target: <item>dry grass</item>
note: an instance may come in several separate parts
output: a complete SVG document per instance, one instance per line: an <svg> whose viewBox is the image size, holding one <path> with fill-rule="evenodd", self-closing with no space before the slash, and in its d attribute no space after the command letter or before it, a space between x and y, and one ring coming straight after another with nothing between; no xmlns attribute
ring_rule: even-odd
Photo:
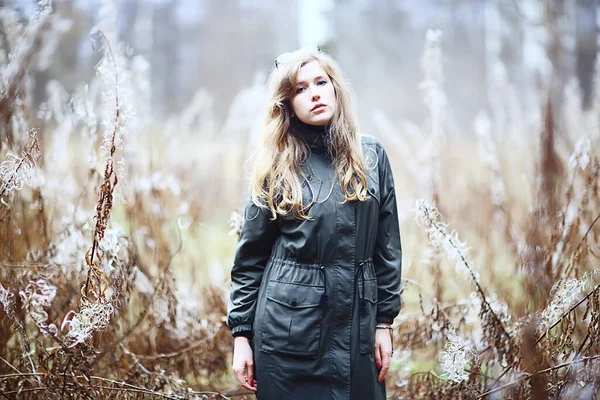
<svg viewBox="0 0 600 400"><path fill-rule="evenodd" d="M49 85L49 98L60 99L43 105L44 117L28 103L28 71L42 45L40 32L52 26L53 12L43 9L16 34L21 52L1 69L4 84L0 106L0 333L0 394L5 398L243 398L229 372L232 341L224 321L229 271L240 221L232 220L232 235L228 235L229 211L243 203L249 136L232 143L195 129L205 110L202 91L190 108L166 121L157 121L144 111L150 100L142 94L150 81L142 59L125 57L123 45L116 40L110 7L104 7L97 29L102 58L96 79L72 94L56 95L61 89ZM414 124L395 125L378 114L376 135L384 142L394 164L404 252L403 309L394 325L395 359L387 382L390 398L433 399L526 398L595 399L600 389L600 281L597 273L600 240L599 129L600 101L590 110L577 110L581 117L577 129L561 121L550 100L541 108L539 122L525 128L507 126L514 136L493 131L494 121L482 114L468 140L448 138L440 66L424 65L423 93L430 110L430 121L415 133ZM441 63L439 35L429 34L424 63Z"/></svg>

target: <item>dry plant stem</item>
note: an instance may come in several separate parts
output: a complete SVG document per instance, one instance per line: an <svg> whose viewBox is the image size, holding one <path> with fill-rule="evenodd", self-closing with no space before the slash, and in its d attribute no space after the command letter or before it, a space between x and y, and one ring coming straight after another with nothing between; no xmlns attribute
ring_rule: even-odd
<svg viewBox="0 0 600 400"><path fill-rule="evenodd" d="M479 293L482 300L486 305L488 309L502 328L503 332L512 343L512 338L506 329L504 325L500 319L493 310L491 306L488 302L486 298L485 293L476 278L473 272L471 267L466 260L463 255L460 251L451 240L448 240L452 247L456 250L465 266L466 266L472 279L476 286L476 288ZM447 236L445 232L430 218L428 210L425 210L425 212L432 225L447 239Z"/></svg>
<svg viewBox="0 0 600 400"><path fill-rule="evenodd" d="M251 395L251 392L247 391L243 391L245 392L237 392L227 393L224 395L220 395L224 397L222 398L228 399L235 398L233 397L247 396ZM226 396L228 397L225 397Z"/></svg>
<svg viewBox="0 0 600 400"><path fill-rule="evenodd" d="M179 399L179 397L175 397L164 394L157 392L138 386L132 385L127 383L114 380L102 377L94 376L90 376L89 379L96 380L100 380L106 382L124 386L129 389L121 388L111 388L115 390L120 389L134 391L142 392L170 399ZM206 394L215 396L219 396L224 397L220 393L214 392L193 392L196 394L202 394L206 395ZM103 388L108 388L106 387L100 387Z"/></svg>
<svg viewBox="0 0 600 400"><path fill-rule="evenodd" d="M105 386L96 386L90 385L91 389L98 388L112 390L118 390L151 394L151 395L169 399L180 399L180 397L176 397L164 394L138 386L132 385L125 382L120 382L112 379L96 376L75 376L76 379L85 379L86 381L93 380L98 380L116 385L125 386L122 388L117 388ZM1 394L14 394L26 391L53 390L59 390L59 387L38 387L36 388L29 388L3 393ZM226 397L216 392L192 392L195 394L219 396L224 399L226 399ZM37 374L13 374L0 376L0 378L33 375L46 375L39 373ZM62 375L67 376L67 374L57 374Z"/></svg>
<svg viewBox="0 0 600 400"><path fill-rule="evenodd" d="M25 153L25 156L21 158L21 159L17 167L14 172L10 177L5 185L4 184L2 190L0 193L0 200L4 195L9 185L16 177L19 171L23 165L26 159L28 158L33 160L33 157L31 153L32 152L34 147L38 145L37 139L36 135L29 148Z"/></svg>
<svg viewBox="0 0 600 400"><path fill-rule="evenodd" d="M17 373L21 374L21 372L15 367L5 359L4 358L0 356L0 360L1 360L5 363L11 368L17 372Z"/></svg>
<svg viewBox="0 0 600 400"><path fill-rule="evenodd" d="M231 397L225 395L220 393L215 394L218 395L221 399L226 400L231 400ZM191 394L200 394L205 395L205 393L210 393L208 392L193 392L192 390Z"/></svg>
<svg viewBox="0 0 600 400"><path fill-rule="evenodd" d="M589 298L600 286L600 284L598 284L585 296L560 317L557 322L556 322L551 326L547 329L545 331L536 341L534 344L534 346L538 344L542 339L546 337L549 331L555 327L569 314L581 304Z"/></svg>
<svg viewBox="0 0 600 400"><path fill-rule="evenodd" d="M67 374L64 374L63 379L63 387L61 396L64 398L65 394L66 387L67 381ZM68 370L69 367L71 362L71 356L69 356L68 359L67 366L66 364L65 370Z"/></svg>
<svg viewBox="0 0 600 400"><path fill-rule="evenodd" d="M600 214L598 214L598 215L594 220L583 236L579 244L574 253L575 254L577 254L580 249L585 241L588 235L591 231L594 226L599 219L600 221Z"/></svg>
<svg viewBox="0 0 600 400"><path fill-rule="evenodd" d="M28 264L21 263L17 263L2 261L4 262L0 262L0 268L21 269L30 269L28 268L34 269L38 268L40 269L44 269L56 267L56 265L51 265L44 263L26 263Z"/></svg>
<svg viewBox="0 0 600 400"><path fill-rule="evenodd" d="M153 373L146 368L138 359L136 354L132 353L124 344L120 343L120 346L124 353L131 356L133 358L135 365L139 366L142 371L146 374L148 375L152 375Z"/></svg>
<svg viewBox="0 0 600 400"><path fill-rule="evenodd" d="M112 192L117 183L117 179L114 172L113 157L116 150L115 139L119 128L120 110L118 84L119 73L117 68L115 68L115 107L114 128L111 139L110 155L107 160L104 175L104 180L101 186L99 200L96 209L96 225L94 231L94 238L90 258L90 265L84 291L86 297L88 293L95 253L104 230L103 223L103 211L106 212L105 218L107 219L111 208L105 208L106 201L109 200L108 195L112 196ZM105 42L114 64L117 67L113 52L109 42L104 33L100 33ZM114 182L112 187L110 183L111 176L114 176Z"/></svg>
<svg viewBox="0 0 600 400"><path fill-rule="evenodd" d="M89 379L92 380L99 380L101 381L124 386L130 389L147 392L148 393L154 394L162 397L169 398L174 398L171 396L165 395L142 387L129 384L125 382L120 382L112 379L96 376L90 376ZM82 376L81 376L77 378L82 378Z"/></svg>
<svg viewBox="0 0 600 400"><path fill-rule="evenodd" d="M418 282L409 278L404 278L404 276L401 280L409 283L416 286L421 290L431 297L434 298L434 295L425 288L425 286L424 286Z"/></svg>
<svg viewBox="0 0 600 400"><path fill-rule="evenodd" d="M410 376L425 375L430 375L441 381L445 380L442 378L434 372L432 371L419 371L414 373Z"/></svg>
<svg viewBox="0 0 600 400"><path fill-rule="evenodd" d="M129 384L125 382L120 382L112 379L96 376L84 377L86 376L77 376L76 378L83 378L87 380L99 380L113 384L125 386L125 388L114 388L102 386L92 386L92 388L99 388L113 390L121 390L144 393L171 399L179 399L179 397L174 397L150 390L142 387ZM39 373L20 373L18 374L14 374L0 375L0 379L21 377L35 375L43 376L47 374ZM228 398L217 392L192 392L192 394L203 395L219 396L224 399ZM53 388L31 388L25 390L34 390L51 389ZM62 375L66 378L69 374L57 374ZM6 392L6 394L12 394L17 392ZM59 389L57 386L53 389ZM1 391L0 394L4 394Z"/></svg>
<svg viewBox="0 0 600 400"><path fill-rule="evenodd" d="M25 392L29 392L42 391L50 389L49 387L36 387L34 388L22 388L18 390L15 390L7 392L2 392L3 395L19 394Z"/></svg>
<svg viewBox="0 0 600 400"><path fill-rule="evenodd" d="M160 392L153 392L148 390L142 389L137 389L117 387L101 386L92 386L95 388L106 390L119 391L133 393L137 393L150 394L154 396L162 397L162 398L179 400L181 398L179 397L175 397L159 393Z"/></svg>
<svg viewBox="0 0 600 400"><path fill-rule="evenodd" d="M420 306L421 312L424 316L425 313L422 301L422 291L426 294L431 297L433 303L438 307L438 311L444 315L448 321L450 321L450 317L446 311L451 309L459 305L455 303L448 304L444 304L441 302L420 283L409 278L401 278L401 280L405 281L418 287L419 289ZM411 315L405 315L409 317ZM449 324L452 326L454 324Z"/></svg>
<svg viewBox="0 0 600 400"><path fill-rule="evenodd" d="M0 380L5 379L19 377L32 376L36 375L40 376L47 375L43 373L16 373L14 374L10 374L0 375Z"/></svg>
<svg viewBox="0 0 600 400"><path fill-rule="evenodd" d="M568 362L551 367L530 374L523 372L528 375L514 380L502 386L493 389L483 393L477 397L478 400L490 394L506 388L511 386L526 379L549 372L565 367L582 362L586 361L600 358L600 355L596 355L594 356L586 357Z"/></svg>
<svg viewBox="0 0 600 400"><path fill-rule="evenodd" d="M130 355L134 360L135 364L139 366L146 374L151 375L159 375L146 369L143 365L138 359L138 357L143 358L131 352L126 346L121 343L120 346L126 355ZM189 394L196 394L205 396L206 395L219 396L224 399L228 400L228 397L216 392L193 392L193 391ZM191 350L190 348L187 348L186 351ZM184 353L181 352L175 355ZM171 378L168 379L171 380Z"/></svg>
<svg viewBox="0 0 600 400"><path fill-rule="evenodd" d="M31 357L30 344L31 343L26 331L26 328L23 326L21 326L20 331L22 338L24 342L23 343L24 350L26 351L27 359L30 361L32 371L35 375L36 371L35 365ZM40 385L42 383L41 382L37 376L33 375L37 380Z"/></svg>
<svg viewBox="0 0 600 400"><path fill-rule="evenodd" d="M579 253L579 251L583 245L588 235L591 231L594 226L600 219L600 214L598 214L596 218L594 220L590 225L586 232L582 237L576 249L573 253L573 255L571 259L571 261L565 272L565 275L568 275L571 271L571 270L574 266L573 259L577 257Z"/></svg>
<svg viewBox="0 0 600 400"><path fill-rule="evenodd" d="M93 389L98 388L96 389L116 390L149 394L163 398L175 400L180 400L180 397L175 397L141 388L140 389L124 388L117 388L105 386L97 386L89 385L88 387ZM8 392L2 393L6 395L13 394L19 394L25 392L46 391L59 389L56 387L37 387L35 388L28 388L16 390Z"/></svg>

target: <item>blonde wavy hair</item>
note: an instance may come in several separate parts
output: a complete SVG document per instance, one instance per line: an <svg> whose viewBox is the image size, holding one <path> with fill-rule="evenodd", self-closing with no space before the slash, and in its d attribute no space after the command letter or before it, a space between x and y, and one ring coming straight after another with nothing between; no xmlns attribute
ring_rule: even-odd
<svg viewBox="0 0 600 400"><path fill-rule="evenodd" d="M328 124L329 130L329 138L326 142L333 161L337 178L344 193L345 199L342 203L349 201L363 201L367 199L366 163L362 151L358 130L358 126L352 102L353 96L349 85L336 61L330 56L320 51L312 51L301 49L291 53L285 63L277 63L268 79L268 99L265 107L259 147L255 158L250 180L252 202L260 207L267 208L271 211L273 219L290 214L296 218L306 220L311 219L305 214L306 206L302 201L302 184L299 178L306 179L300 168L307 161L309 150L305 142L291 132L291 119L293 114L291 100L294 95L297 82L297 74L301 67L312 61L317 61L330 78L334 88L337 105L336 110Z"/></svg>

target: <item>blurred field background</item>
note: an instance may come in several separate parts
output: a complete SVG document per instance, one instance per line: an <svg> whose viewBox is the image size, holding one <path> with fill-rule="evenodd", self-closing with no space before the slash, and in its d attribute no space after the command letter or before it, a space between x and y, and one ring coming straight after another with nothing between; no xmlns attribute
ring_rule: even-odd
<svg viewBox="0 0 600 400"><path fill-rule="evenodd" d="M240 0L6 1L0 1L0 303L0 394L8 398L243 398L230 372L232 342L224 321L241 208L247 196L249 165L257 139L266 79L278 54L316 43L337 60L354 87L361 132L379 137L390 156L396 182L403 248L403 310L394 325L395 357L387 382L389 398L528 398L595 399L600 389L600 307L598 277L600 197L598 147L600 140L600 4L591 0L518 1L432 0L258 1Z"/></svg>

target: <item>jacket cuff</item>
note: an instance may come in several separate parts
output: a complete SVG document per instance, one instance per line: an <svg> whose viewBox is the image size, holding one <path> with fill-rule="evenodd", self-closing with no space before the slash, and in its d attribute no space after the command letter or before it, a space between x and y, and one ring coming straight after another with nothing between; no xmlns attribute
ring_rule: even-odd
<svg viewBox="0 0 600 400"><path fill-rule="evenodd" d="M249 331L241 331L233 334L231 335L235 338L240 337L244 337L250 340L253 338L253 332Z"/></svg>
<svg viewBox="0 0 600 400"><path fill-rule="evenodd" d="M392 318L381 316L377 316L376 321L377 319L377 323L386 323L391 324L394 322L394 318Z"/></svg>
<svg viewBox="0 0 600 400"><path fill-rule="evenodd" d="M233 337L240 336L246 336L247 338L246 334L248 334L252 335L252 325L238 325L230 329L231 333Z"/></svg>

